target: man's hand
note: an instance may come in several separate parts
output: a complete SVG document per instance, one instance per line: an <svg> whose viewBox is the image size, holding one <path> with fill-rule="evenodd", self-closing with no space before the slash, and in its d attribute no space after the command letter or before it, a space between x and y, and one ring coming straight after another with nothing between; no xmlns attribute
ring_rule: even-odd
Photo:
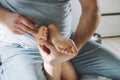
<svg viewBox="0 0 120 80"><path fill-rule="evenodd" d="M67 54L61 53L57 51L55 47L49 43L46 44L46 48L39 45L38 47L41 54L45 63L47 63L52 65L57 65L63 62L70 60L71 59L76 55L67 55ZM46 49L46 48L48 48ZM48 52L50 52L48 53ZM45 48L45 49L44 49ZM48 49L48 50L47 49Z"/></svg>
<svg viewBox="0 0 120 80"><path fill-rule="evenodd" d="M7 27L14 33L17 34L21 34L19 35L27 33L31 33L35 34L37 31L36 27L35 29L35 24L36 24L34 20L32 18L24 16L20 14L10 12L1 8L0 9L0 15L1 19L0 17L0 22Z"/></svg>
<svg viewBox="0 0 120 80"><path fill-rule="evenodd" d="M49 80L61 80L61 63L65 62L66 63L66 61L67 61L73 58L75 55L69 55L62 53L58 52L54 46L49 43L47 43L46 46L41 46L39 45L38 47L44 61L44 68L46 75L48 79ZM76 76L71 78L74 78L74 80L78 80L76 78ZM66 65L67 67L68 69L68 66ZM70 69L72 68L70 67L69 67ZM73 73L73 68L72 71ZM64 78L66 78L65 76Z"/></svg>

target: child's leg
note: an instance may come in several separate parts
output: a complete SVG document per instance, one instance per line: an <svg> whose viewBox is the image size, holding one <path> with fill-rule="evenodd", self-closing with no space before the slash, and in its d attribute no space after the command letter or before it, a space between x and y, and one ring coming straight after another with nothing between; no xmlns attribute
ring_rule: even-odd
<svg viewBox="0 0 120 80"><path fill-rule="evenodd" d="M45 45L47 40L48 35L48 31L47 27L43 26L42 25L39 29L37 34L35 35L34 35L36 39L36 41L37 41L39 45Z"/></svg>
<svg viewBox="0 0 120 80"><path fill-rule="evenodd" d="M48 27L49 35L49 37L51 41L58 51L66 54L71 54L76 55L77 53L77 49L74 43L71 39L66 39L68 38L63 37L56 25L52 24L51 23Z"/></svg>
<svg viewBox="0 0 120 80"><path fill-rule="evenodd" d="M61 66L61 74L62 80L79 80L79 77L76 72L72 64L68 61L67 62L63 62Z"/></svg>
<svg viewBox="0 0 120 80"><path fill-rule="evenodd" d="M57 48L58 46L59 48L59 43L61 45L60 48L70 49L70 51L66 51L67 53L66 54L69 52L75 53L74 46L75 46L73 42L69 39L64 38L60 33L59 29L54 25L49 25L49 37L51 41L54 41L53 42ZM69 62L64 62L62 65L62 71L61 75L64 80L78 80L78 77L71 63ZM37 34L33 36L37 37L36 38L37 42L41 45L45 45L46 42L48 38L47 39L48 35L48 30L45 26L41 26L40 29L39 29ZM55 42L54 40L58 40L58 42ZM65 48L63 44L67 45L65 46ZM72 48L74 50L71 50L71 46ZM64 52L65 54L65 51L61 51Z"/></svg>

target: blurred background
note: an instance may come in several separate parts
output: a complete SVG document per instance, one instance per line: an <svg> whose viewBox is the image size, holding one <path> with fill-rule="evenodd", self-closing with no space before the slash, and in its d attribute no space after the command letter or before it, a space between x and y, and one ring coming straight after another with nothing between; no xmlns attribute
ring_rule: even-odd
<svg viewBox="0 0 120 80"><path fill-rule="evenodd" d="M99 0L100 4L101 12L101 18L100 23L97 30L96 29L96 33L97 33L103 38L101 39L102 41L101 43L106 46L110 48L118 53L120 53L120 0ZM81 11L81 6L79 4L79 0L71 0L72 2L72 26L76 26L75 27L79 24L78 23L80 16L81 12L80 9ZM97 77L93 75L91 76L92 75L88 76L90 75L87 75L83 76L82 80L111 80L103 77Z"/></svg>
<svg viewBox="0 0 120 80"><path fill-rule="evenodd" d="M114 50L119 53L120 53L120 0L99 0L100 4L101 14L101 18L100 23L97 29L96 33L100 34L102 38L102 44L112 49L113 50ZM80 9L81 11L81 6L79 4L79 0L72 0L72 26L77 26L81 12Z"/></svg>
<svg viewBox="0 0 120 80"><path fill-rule="evenodd" d="M100 4L101 14L101 19L98 27L96 31L96 33L97 33L103 38L99 38L101 39L101 43L105 46L118 53L119 55L120 53L120 0L99 0ZM72 0L72 26L77 26L78 24L79 18L81 13L80 9L81 11L81 6L79 4L79 0ZM82 80L112 80L104 77L98 76L97 77L94 75L84 75L82 78ZM94 39L97 37L95 36L93 39Z"/></svg>

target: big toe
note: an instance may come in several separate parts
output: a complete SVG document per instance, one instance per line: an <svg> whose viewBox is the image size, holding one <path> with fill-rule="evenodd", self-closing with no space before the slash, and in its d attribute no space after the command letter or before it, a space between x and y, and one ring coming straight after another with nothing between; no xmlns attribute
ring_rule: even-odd
<svg viewBox="0 0 120 80"><path fill-rule="evenodd" d="M46 45L46 41L42 39L40 41L39 39L39 44L42 45Z"/></svg>
<svg viewBox="0 0 120 80"><path fill-rule="evenodd" d="M41 36L44 40L48 40L47 39L48 34L47 36L48 32L47 27L43 26L41 26L41 29L42 33L41 31L42 36Z"/></svg>
<svg viewBox="0 0 120 80"><path fill-rule="evenodd" d="M70 50L72 50L72 54L75 55L77 55L78 52L76 48L75 47L71 47L73 48Z"/></svg>

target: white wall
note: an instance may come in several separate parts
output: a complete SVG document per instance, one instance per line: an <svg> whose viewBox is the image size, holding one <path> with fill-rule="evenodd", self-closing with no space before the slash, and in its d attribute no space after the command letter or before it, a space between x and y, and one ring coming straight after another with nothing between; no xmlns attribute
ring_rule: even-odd
<svg viewBox="0 0 120 80"><path fill-rule="evenodd" d="M80 0L71 0L72 2L72 26L73 26L77 27L80 16L81 12L81 7L79 1ZM76 28L75 27L75 29L76 29Z"/></svg>
<svg viewBox="0 0 120 80"><path fill-rule="evenodd" d="M108 16L102 16L101 19L100 23L96 32L101 34L103 37L116 36L120 36L120 15L112 15ZM101 12L105 14L108 13L120 13L120 0L101 0Z"/></svg>
<svg viewBox="0 0 120 80"><path fill-rule="evenodd" d="M107 16L101 17L100 23L96 32L102 35L103 37L114 36L120 35L120 15L118 16ZM101 9L101 13L111 13L120 12L120 0L113 0L115 1L111 0L99 0ZM79 0L72 0L72 9L73 7L72 12L72 26L77 26L81 12L80 13L81 7L79 4Z"/></svg>
<svg viewBox="0 0 120 80"><path fill-rule="evenodd" d="M120 12L120 0L101 0L101 7L102 13L107 13Z"/></svg>

